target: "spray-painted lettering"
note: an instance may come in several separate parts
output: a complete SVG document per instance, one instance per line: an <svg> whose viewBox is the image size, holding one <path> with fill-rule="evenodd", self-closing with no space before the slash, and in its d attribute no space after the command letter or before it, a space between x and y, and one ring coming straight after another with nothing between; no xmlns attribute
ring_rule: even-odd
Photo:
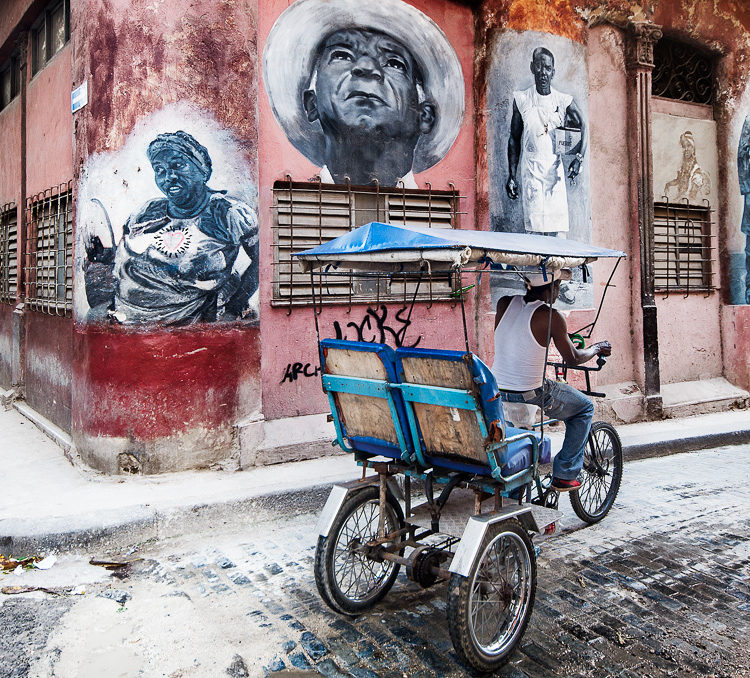
<svg viewBox="0 0 750 678"><path fill-rule="evenodd" d="M409 309L405 307L398 310L394 316L397 329L388 324L388 308L382 303L377 309L368 307L365 315L360 322L348 322L343 330L339 321L334 321L334 328L337 339L348 339L372 343L387 343L389 336L396 347L403 346L414 347L418 345L421 340L421 335L411 344L404 344L405 335L412 322L408 314ZM351 332L354 336L347 336ZM402 315L407 312L406 318Z"/></svg>
<svg viewBox="0 0 750 678"><path fill-rule="evenodd" d="M280 383L290 382L294 382L300 377L314 377L320 375L320 366L314 366L310 363L295 362L287 365L284 375Z"/></svg>

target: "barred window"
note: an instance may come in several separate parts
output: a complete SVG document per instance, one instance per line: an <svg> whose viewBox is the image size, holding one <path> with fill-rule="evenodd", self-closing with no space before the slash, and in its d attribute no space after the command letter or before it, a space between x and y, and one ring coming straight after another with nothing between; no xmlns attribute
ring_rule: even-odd
<svg viewBox="0 0 750 678"><path fill-rule="evenodd" d="M70 0L60 0L50 4L40 15L31 30L32 74L36 74L70 39Z"/></svg>
<svg viewBox="0 0 750 678"><path fill-rule="evenodd" d="M708 292L714 289L713 281L712 258L711 211L709 206L691 206L682 204L656 203L654 207L654 285L656 290L665 292L676 291L682 292L699 291Z"/></svg>
<svg viewBox="0 0 750 678"><path fill-rule="evenodd" d="M15 203L7 203L0 208L0 301L8 303L15 303L17 296L18 268L18 244L17 211Z"/></svg>
<svg viewBox="0 0 750 678"><path fill-rule="evenodd" d="M300 264L292 257L292 253L318 246L355 228L373 221L438 228L458 228L460 196L456 190L423 190L297 182L291 180L274 182L274 280L272 305L288 307L312 303L312 292L309 275L303 273ZM448 272L429 276L419 282L413 279L385 279L381 277L365 278L353 276L327 278L324 283L324 302L351 302L361 303L383 300L411 298L416 294L416 299L432 299L447 298L456 283Z"/></svg>
<svg viewBox="0 0 750 678"><path fill-rule="evenodd" d="M24 286L26 302L33 310L56 315L70 314L72 302L72 181L52 188L28 199L26 207L26 236L24 246Z"/></svg>
<svg viewBox="0 0 750 678"><path fill-rule="evenodd" d="M661 97L702 104L712 104L714 96L714 63L710 55L690 45L663 36L654 47L654 62L655 66L652 76L652 95Z"/></svg>

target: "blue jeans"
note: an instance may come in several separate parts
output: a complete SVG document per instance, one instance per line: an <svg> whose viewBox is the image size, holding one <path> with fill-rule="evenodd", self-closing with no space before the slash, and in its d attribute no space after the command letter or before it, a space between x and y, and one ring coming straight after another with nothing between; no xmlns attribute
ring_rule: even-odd
<svg viewBox="0 0 750 678"><path fill-rule="evenodd" d="M546 388L541 387L525 394L512 392L501 392L502 400L507 402L532 404L541 407L545 415L565 422L565 435L562 448L554 458L553 467L553 474L555 478L566 480L576 479L582 468L586 442L590 431L594 408L592 401L576 389L566 384L546 379Z"/></svg>

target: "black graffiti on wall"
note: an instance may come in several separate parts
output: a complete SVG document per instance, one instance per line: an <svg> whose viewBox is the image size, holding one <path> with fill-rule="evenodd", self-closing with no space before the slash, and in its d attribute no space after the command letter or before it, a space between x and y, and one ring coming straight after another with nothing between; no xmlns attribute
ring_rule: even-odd
<svg viewBox="0 0 750 678"><path fill-rule="evenodd" d="M377 309L369 307L360 322L348 322L343 329L339 321L334 321L335 338L341 340L349 340L373 343L388 343L389 339L397 347L401 346L416 347L420 342L422 337L418 336L412 344L404 344L406 332L411 325L411 321L408 315L404 318L403 313L408 313L409 309L404 306L393 314L394 326L388 323L388 308L382 303ZM310 363L295 362L287 364L280 384L296 382L300 377L317 377L321 370L320 366Z"/></svg>
<svg viewBox="0 0 750 678"><path fill-rule="evenodd" d="M369 306L361 322L348 322L343 330L338 320L334 322L335 335L337 339L346 339L372 343L388 343L389 338L396 347L402 346L416 347L422 339L420 335L414 343L408 344L404 342L406 333L411 324L408 307L401 307L393 316L393 326L388 321L388 310L385 304L381 304L376 310Z"/></svg>
<svg viewBox="0 0 750 678"><path fill-rule="evenodd" d="M295 381L300 377L314 377L319 375L321 370L320 366L314 366L310 363L294 362L296 363L289 363L285 369L284 375L280 383L291 382Z"/></svg>

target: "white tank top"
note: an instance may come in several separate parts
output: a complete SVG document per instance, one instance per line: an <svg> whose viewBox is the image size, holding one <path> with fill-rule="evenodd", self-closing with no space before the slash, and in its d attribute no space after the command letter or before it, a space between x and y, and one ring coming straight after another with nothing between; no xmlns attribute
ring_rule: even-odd
<svg viewBox="0 0 750 678"><path fill-rule="evenodd" d="M512 391L528 391L541 386L544 372L545 354L545 347L539 345L531 330L531 319L535 310L545 304L540 300L527 303L521 295L513 296L495 331L494 338L495 352L492 370L500 389Z"/></svg>

